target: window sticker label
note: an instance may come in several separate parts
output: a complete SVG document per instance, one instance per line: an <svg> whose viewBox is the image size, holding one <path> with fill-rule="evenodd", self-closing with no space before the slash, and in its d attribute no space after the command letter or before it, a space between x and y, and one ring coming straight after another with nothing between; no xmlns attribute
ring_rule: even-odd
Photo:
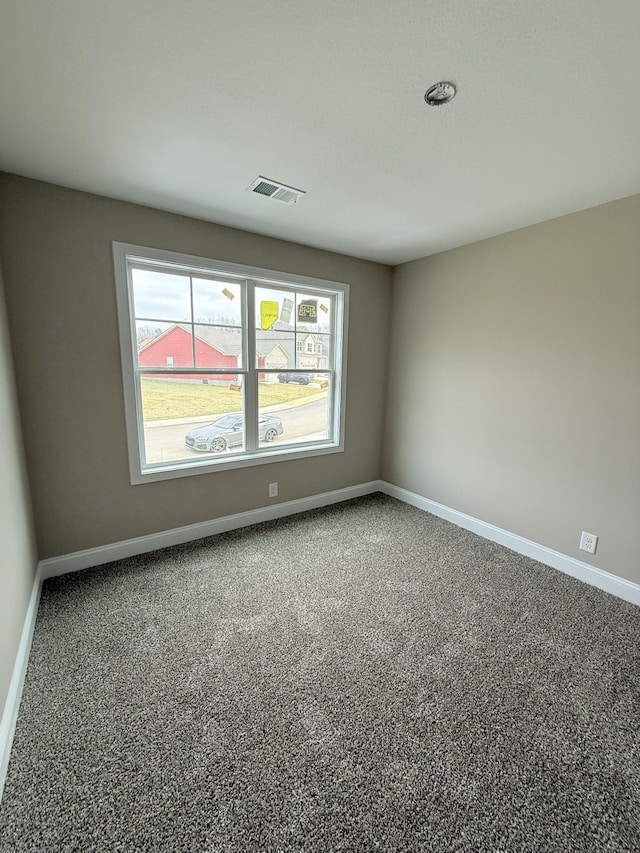
<svg viewBox="0 0 640 853"><path fill-rule="evenodd" d="M317 323L317 300L304 300L299 303L297 315L298 322L307 323Z"/></svg>
<svg viewBox="0 0 640 853"><path fill-rule="evenodd" d="M328 313L329 310L327 306L322 303L320 303L320 308L325 314Z"/></svg>
<svg viewBox="0 0 640 853"><path fill-rule="evenodd" d="M294 305L293 300L284 297L280 315L280 319L283 323L290 324L291 317Z"/></svg>
<svg viewBox="0 0 640 853"><path fill-rule="evenodd" d="M233 300L234 299L234 295L231 291L226 288L222 289L222 294L226 296L229 300Z"/></svg>
<svg viewBox="0 0 640 853"><path fill-rule="evenodd" d="M264 331L271 329L273 325L278 318L279 314L279 304L275 301L262 301L260 304L260 309L261 329Z"/></svg>

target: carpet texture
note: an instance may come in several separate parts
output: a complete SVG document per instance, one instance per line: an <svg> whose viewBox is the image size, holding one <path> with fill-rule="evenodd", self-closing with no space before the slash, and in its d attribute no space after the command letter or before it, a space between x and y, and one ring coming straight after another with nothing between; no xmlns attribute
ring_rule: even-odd
<svg viewBox="0 0 640 853"><path fill-rule="evenodd" d="M640 609L393 499L376 495L45 582L0 818L1 853L29 851L166 851L170 853L239 853L243 851L536 851L640 851Z"/></svg>

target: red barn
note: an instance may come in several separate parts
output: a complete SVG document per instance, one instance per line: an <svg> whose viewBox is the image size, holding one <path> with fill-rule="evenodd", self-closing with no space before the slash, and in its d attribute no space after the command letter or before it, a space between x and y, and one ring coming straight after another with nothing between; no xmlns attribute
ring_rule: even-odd
<svg viewBox="0 0 640 853"><path fill-rule="evenodd" d="M241 330L236 328L195 325L195 365L193 344L190 326L175 324L151 340L145 340L139 345L138 360L140 367L192 367L237 368L242 348ZM256 331L256 348L259 368L267 367L276 370L284 370L295 365L295 336L293 328L278 324L278 328L266 332ZM237 381L237 374L201 374L197 376L190 374L172 373L170 378L200 382L204 379L212 383L225 384ZM277 382L276 374L259 374L260 381ZM144 378L164 378L157 374L146 374ZM317 368L318 364L314 362L313 366Z"/></svg>
<svg viewBox="0 0 640 853"><path fill-rule="evenodd" d="M241 347L241 330L215 327L196 326L195 343L195 365L193 341L189 326L174 325L153 339L142 343L139 349L138 360L140 366L153 367L196 367L237 368ZM200 381L204 379L225 384L236 381L237 377L236 373L199 375L173 373L170 378ZM163 378L157 374L149 374L146 378Z"/></svg>

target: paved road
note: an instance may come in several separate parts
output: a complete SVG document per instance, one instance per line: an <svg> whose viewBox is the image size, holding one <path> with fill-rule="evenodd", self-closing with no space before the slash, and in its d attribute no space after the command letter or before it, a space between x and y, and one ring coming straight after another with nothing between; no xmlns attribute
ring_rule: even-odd
<svg viewBox="0 0 640 853"><path fill-rule="evenodd" d="M209 423L216 418L207 417L196 423L151 425L145 427L145 439L148 463L187 458L202 458L206 455L186 447L184 443L185 436L190 430ZM326 438L327 399L325 398L289 408L284 408L274 413L282 419L284 432L278 439L268 446L275 446L315 438Z"/></svg>

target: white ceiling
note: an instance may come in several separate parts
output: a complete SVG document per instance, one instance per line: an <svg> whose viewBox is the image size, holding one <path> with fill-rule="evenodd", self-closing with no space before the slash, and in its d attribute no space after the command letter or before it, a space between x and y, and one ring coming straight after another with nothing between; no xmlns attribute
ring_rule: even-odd
<svg viewBox="0 0 640 853"><path fill-rule="evenodd" d="M143 0L0 0L0 169L390 264L401 262L639 192L640 188L640 2L634 0L355 0ZM244 191L259 174L308 191L297 205L287 206ZM455 82L459 95L448 107L428 108L422 100L428 85L443 79Z"/></svg>

